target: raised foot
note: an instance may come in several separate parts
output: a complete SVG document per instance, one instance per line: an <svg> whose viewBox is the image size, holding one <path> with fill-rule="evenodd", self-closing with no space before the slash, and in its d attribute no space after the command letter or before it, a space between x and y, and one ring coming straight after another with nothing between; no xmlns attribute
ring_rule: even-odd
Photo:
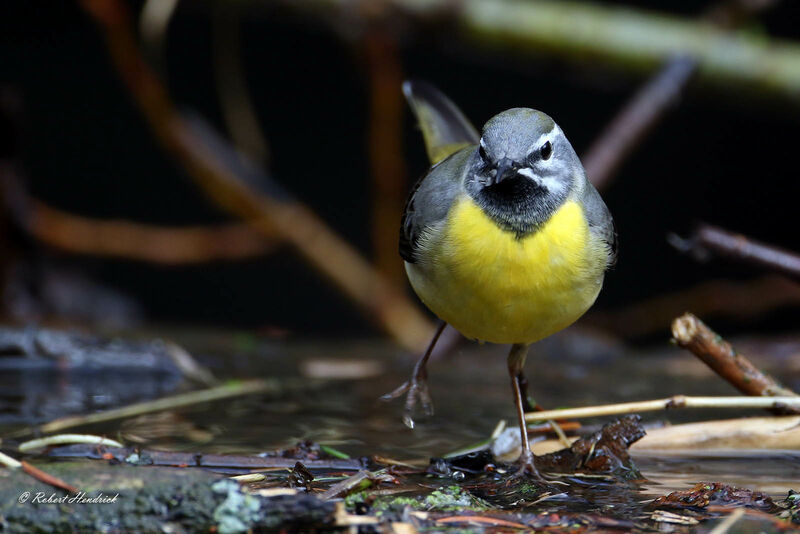
<svg viewBox="0 0 800 534"><path fill-rule="evenodd" d="M418 402L426 416L431 416L434 412L432 400L430 395L426 378L424 375L420 376L415 373L409 381L405 382L395 390L382 396L381 400L388 402L401 396L406 393L406 398L403 419L403 423L408 427L413 429L415 425L412 415Z"/></svg>

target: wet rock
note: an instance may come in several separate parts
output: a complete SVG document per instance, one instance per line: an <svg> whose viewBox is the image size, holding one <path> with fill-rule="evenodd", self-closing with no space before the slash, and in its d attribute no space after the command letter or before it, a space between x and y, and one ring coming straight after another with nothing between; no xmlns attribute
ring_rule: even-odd
<svg viewBox="0 0 800 534"><path fill-rule="evenodd" d="M3 533L50 532L54 533L91 532L216 532L229 534L252 531L274 531L297 532L331 528L335 520L335 505L306 494L267 496L244 491L237 482L203 470L129 466L125 465L102 465L95 462L57 462L42 466L48 473L68 481L84 493L71 495L35 480L19 470L0 469L0 516Z"/></svg>

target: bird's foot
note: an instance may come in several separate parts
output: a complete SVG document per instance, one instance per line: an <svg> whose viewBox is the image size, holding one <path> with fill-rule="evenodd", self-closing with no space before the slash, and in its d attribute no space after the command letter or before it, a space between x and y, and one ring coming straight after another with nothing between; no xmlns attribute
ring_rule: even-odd
<svg viewBox="0 0 800 534"><path fill-rule="evenodd" d="M426 416L430 416L434 413L432 400L429 391L426 377L422 374L414 373L409 381L405 382L395 390L382 396L381 400L388 402L401 396L405 393L406 397L403 419L404 424L408 427L413 429L415 425L412 415L418 402Z"/></svg>
<svg viewBox="0 0 800 534"><path fill-rule="evenodd" d="M533 453L530 450L526 451L522 451L519 458L513 465L516 469L516 471L508 477L508 483L518 482L524 480L549 486L550 484L541 476L536 467Z"/></svg>

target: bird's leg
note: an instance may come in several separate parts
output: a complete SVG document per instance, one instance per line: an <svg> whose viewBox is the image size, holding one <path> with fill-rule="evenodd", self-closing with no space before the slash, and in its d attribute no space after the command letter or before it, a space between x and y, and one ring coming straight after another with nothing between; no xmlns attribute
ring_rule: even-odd
<svg viewBox="0 0 800 534"><path fill-rule="evenodd" d="M541 476L535 466L534 456L530 449L528 437L521 380L519 379L524 378L522 373L529 346L526 344L513 344L508 357L508 368L512 386L517 413L521 436L521 442L522 448L520 456L517 462L519 469L513 478L525 476L543 481Z"/></svg>
<svg viewBox="0 0 800 534"><path fill-rule="evenodd" d="M528 381L524 374L524 372L521 368L517 376L517 380L520 386L521 394L523 405L524 412L532 412L537 410L537 409L532 402L532 400L528 393Z"/></svg>
<svg viewBox="0 0 800 534"><path fill-rule="evenodd" d="M427 371L426 364L439 338L447 324L447 323L441 320L428 347L423 356L419 359L415 365L410 379L393 391L382 396L380 400L389 401L394 399L407 392L403 420L404 424L410 428L414 428L414 422L412 417L413 411L418 401L419 401L426 415L433 415L433 405L428 388L427 381Z"/></svg>

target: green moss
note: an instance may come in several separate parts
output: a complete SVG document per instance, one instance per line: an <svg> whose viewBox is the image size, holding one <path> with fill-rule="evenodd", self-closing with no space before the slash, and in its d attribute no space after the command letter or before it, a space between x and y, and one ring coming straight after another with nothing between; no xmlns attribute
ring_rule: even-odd
<svg viewBox="0 0 800 534"><path fill-rule="evenodd" d="M352 494L345 498L345 505L349 511L356 511L361 504L366 503L370 504L370 513L378 517L399 514L405 509L409 507L415 510L426 511L462 511L467 510L480 511L492 508L489 504L457 486L440 487L427 495L404 496L374 496L373 500L367 491Z"/></svg>
<svg viewBox="0 0 800 534"><path fill-rule="evenodd" d="M474 496L458 486L450 486L446 488L439 488L424 498L425 510L447 511L462 510L485 510L491 507L486 502Z"/></svg>

